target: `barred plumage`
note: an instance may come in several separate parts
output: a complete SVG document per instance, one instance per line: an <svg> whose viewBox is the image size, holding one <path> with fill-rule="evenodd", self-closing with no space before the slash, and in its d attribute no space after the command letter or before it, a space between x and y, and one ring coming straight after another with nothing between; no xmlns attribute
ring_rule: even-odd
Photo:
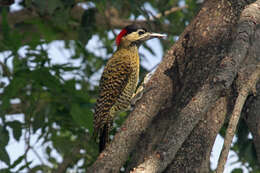
<svg viewBox="0 0 260 173"><path fill-rule="evenodd" d="M163 37L163 35L148 32L142 28L138 29L136 26L130 25L123 29L116 39L118 47L118 49L108 61L108 62L104 69L100 82L100 91L95 108L94 119L94 134L95 136L99 135L99 144L100 152L103 150L106 144L109 140L109 132L111 128L112 124L113 118L117 112L123 111L129 108L131 100L135 92L138 83L139 77L139 61L138 48L141 42L156 37Z"/></svg>

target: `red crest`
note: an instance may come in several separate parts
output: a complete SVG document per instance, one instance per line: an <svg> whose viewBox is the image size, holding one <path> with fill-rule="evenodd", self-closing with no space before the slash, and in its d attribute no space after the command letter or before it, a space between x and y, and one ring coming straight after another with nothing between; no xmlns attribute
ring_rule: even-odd
<svg viewBox="0 0 260 173"><path fill-rule="evenodd" d="M121 39L125 34L126 36L127 30L126 29L122 29L122 31L118 34L116 38L116 42L117 46L119 46Z"/></svg>

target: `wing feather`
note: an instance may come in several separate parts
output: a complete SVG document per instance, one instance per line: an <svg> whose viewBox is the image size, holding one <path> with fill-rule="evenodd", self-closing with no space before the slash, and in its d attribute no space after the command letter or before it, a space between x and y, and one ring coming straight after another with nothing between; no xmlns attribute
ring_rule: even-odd
<svg viewBox="0 0 260 173"><path fill-rule="evenodd" d="M100 87L99 91L100 91L98 99L95 107L94 120L95 128L94 126L94 130L97 134L99 130L103 128L104 124L108 123L112 121L112 117L108 114L110 110L122 93L128 82L132 71L131 65L129 61L124 61L113 58L111 58L108 62L105 68L100 81Z"/></svg>

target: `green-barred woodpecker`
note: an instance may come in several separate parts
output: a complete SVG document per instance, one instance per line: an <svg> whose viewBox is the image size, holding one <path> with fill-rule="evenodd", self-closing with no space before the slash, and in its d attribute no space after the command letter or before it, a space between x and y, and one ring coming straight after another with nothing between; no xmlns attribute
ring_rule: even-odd
<svg viewBox="0 0 260 173"><path fill-rule="evenodd" d="M138 49L143 42L153 38L162 38L166 36L162 34L148 32L145 28L134 26L136 25L129 25L120 32L116 38L117 50L108 61L104 69L103 73L101 77L99 88L99 96L97 102L95 106L94 119L94 136L99 135L99 151L102 152L106 145L109 141L109 131L111 130L113 119L117 112L124 111L129 109L131 101L135 95L136 88L139 80L139 58Z"/></svg>

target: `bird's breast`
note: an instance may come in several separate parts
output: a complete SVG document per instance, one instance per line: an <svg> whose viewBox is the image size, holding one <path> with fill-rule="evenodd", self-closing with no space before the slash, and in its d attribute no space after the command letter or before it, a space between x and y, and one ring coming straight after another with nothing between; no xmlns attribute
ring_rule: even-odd
<svg viewBox="0 0 260 173"><path fill-rule="evenodd" d="M135 93L136 89L139 79L139 57L138 52L137 52L129 55L128 59L127 59L131 65L132 71L129 77L127 84L122 92L115 105L112 107L111 112L112 110L111 115L115 115L115 112L118 112L123 111L129 108L133 94Z"/></svg>

